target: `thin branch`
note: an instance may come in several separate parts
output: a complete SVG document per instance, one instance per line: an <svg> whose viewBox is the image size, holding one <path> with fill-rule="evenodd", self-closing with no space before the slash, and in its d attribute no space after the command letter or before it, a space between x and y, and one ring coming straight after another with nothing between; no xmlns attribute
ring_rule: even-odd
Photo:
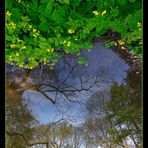
<svg viewBox="0 0 148 148"><path fill-rule="evenodd" d="M76 63L75 66L73 66L70 72L66 78L59 84L59 87L65 83L66 80L67 82L67 80L73 72L75 67L78 65Z"/></svg>
<svg viewBox="0 0 148 148"><path fill-rule="evenodd" d="M54 104L57 102L51 98L44 92L37 86L37 90L44 96Z"/></svg>

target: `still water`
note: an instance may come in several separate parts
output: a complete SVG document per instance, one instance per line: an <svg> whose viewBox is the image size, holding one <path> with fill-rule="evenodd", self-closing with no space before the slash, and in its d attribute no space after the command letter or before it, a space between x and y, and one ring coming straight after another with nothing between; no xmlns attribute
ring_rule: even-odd
<svg viewBox="0 0 148 148"><path fill-rule="evenodd" d="M42 68L38 68L26 73L16 75L15 70L13 74L8 74L7 79L7 100L6 123L8 138L7 147L21 148L34 147L41 148L39 147L62 148L100 148L123 147L126 145L133 147L139 142L134 142L128 137L123 143L125 144L115 146L108 135L105 137L100 129L105 130L108 123L104 121L106 115L104 109L105 102L109 100L111 95L110 94L112 86L120 86L124 85L130 87L127 90L125 95L132 93L136 108L140 108L139 102L141 102L141 90L140 75L130 70L130 66L123 61L118 55L111 50L105 48L99 44L95 44L91 52L86 50L82 51L82 55L88 59L88 65L83 65L77 64L77 59L67 56L59 60L54 69L51 70L47 65ZM120 125L125 127L124 123Z"/></svg>

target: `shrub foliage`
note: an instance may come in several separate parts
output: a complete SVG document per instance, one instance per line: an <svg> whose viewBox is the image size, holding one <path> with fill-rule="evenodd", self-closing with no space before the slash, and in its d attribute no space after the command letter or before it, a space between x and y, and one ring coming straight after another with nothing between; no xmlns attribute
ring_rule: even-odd
<svg viewBox="0 0 148 148"><path fill-rule="evenodd" d="M92 39L96 37L100 37L109 30L112 30L113 32L117 32L121 35L121 39L116 41L110 40L105 45L112 46L121 46L121 50L124 50L126 47L131 50L138 54L142 55L142 4L141 0L7 0L6 5L6 59L8 63L13 63L21 67L31 69L35 67L40 63L49 64L51 68L56 64L57 60L65 54L68 54L77 56L80 64L86 64L86 60L82 57L79 50L87 48L88 50L92 48Z"/></svg>

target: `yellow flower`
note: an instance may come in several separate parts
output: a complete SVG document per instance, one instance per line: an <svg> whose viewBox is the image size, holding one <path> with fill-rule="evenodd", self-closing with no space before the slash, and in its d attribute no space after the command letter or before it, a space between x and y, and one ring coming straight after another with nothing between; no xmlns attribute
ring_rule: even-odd
<svg viewBox="0 0 148 148"><path fill-rule="evenodd" d="M65 41L64 39L64 43L67 43L66 39Z"/></svg>
<svg viewBox="0 0 148 148"><path fill-rule="evenodd" d="M115 41L114 45L117 46L117 43Z"/></svg>
<svg viewBox="0 0 148 148"><path fill-rule="evenodd" d="M37 33L33 34L33 35L36 39L38 35L39 37L39 31Z"/></svg>
<svg viewBox="0 0 148 148"><path fill-rule="evenodd" d="M119 45L123 45L125 43L121 40L118 40Z"/></svg>
<svg viewBox="0 0 148 148"><path fill-rule="evenodd" d="M137 27L141 27L141 23L139 22L137 22Z"/></svg>
<svg viewBox="0 0 148 148"><path fill-rule="evenodd" d="M17 51L16 56L19 56L19 53Z"/></svg>
<svg viewBox="0 0 148 148"><path fill-rule="evenodd" d="M22 49L26 49L27 48L25 44Z"/></svg>
<svg viewBox="0 0 148 148"><path fill-rule="evenodd" d="M12 15L8 10L6 13L6 16L10 17Z"/></svg>
<svg viewBox="0 0 148 148"><path fill-rule="evenodd" d="M11 44L10 46L11 48L15 48L16 46L16 44Z"/></svg>
<svg viewBox="0 0 148 148"><path fill-rule="evenodd" d="M123 47L122 45L121 49L125 49L124 45Z"/></svg>
<svg viewBox="0 0 148 148"><path fill-rule="evenodd" d="M28 31L29 30L31 30L32 26L33 25L29 25Z"/></svg>
<svg viewBox="0 0 148 148"><path fill-rule="evenodd" d="M47 51L53 53L54 52L54 48L50 48L52 49L47 49Z"/></svg>
<svg viewBox="0 0 148 148"><path fill-rule="evenodd" d="M11 24L11 28L16 29L16 24L12 22Z"/></svg>
<svg viewBox="0 0 148 148"><path fill-rule="evenodd" d="M20 43L22 41L20 39L16 42Z"/></svg>
<svg viewBox="0 0 148 148"><path fill-rule="evenodd" d="M69 40L67 43L68 48L69 47L71 46L71 42Z"/></svg>
<svg viewBox="0 0 148 148"><path fill-rule="evenodd" d="M75 31L72 29L68 29L68 32L69 34L73 34Z"/></svg>
<svg viewBox="0 0 148 148"><path fill-rule="evenodd" d="M38 37L39 35L39 31L36 33L35 33Z"/></svg>
<svg viewBox="0 0 148 148"><path fill-rule="evenodd" d="M93 11L93 13L97 16L99 14L97 10Z"/></svg>
<svg viewBox="0 0 148 148"><path fill-rule="evenodd" d="M107 13L105 9L102 13L102 17L103 16Z"/></svg>
<svg viewBox="0 0 148 148"><path fill-rule="evenodd" d="M140 31L143 29L139 28L137 29Z"/></svg>
<svg viewBox="0 0 148 148"><path fill-rule="evenodd" d="M20 0L15 0L19 3L22 1Z"/></svg>
<svg viewBox="0 0 148 148"><path fill-rule="evenodd" d="M33 37L37 38L37 35L35 34L33 34Z"/></svg>
<svg viewBox="0 0 148 148"><path fill-rule="evenodd" d="M33 29L33 32L36 32L37 30L38 29Z"/></svg>

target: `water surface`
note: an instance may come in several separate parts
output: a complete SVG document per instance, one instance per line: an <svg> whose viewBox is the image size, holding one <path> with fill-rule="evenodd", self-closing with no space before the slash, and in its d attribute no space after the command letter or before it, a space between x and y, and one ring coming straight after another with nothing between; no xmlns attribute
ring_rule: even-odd
<svg viewBox="0 0 148 148"><path fill-rule="evenodd" d="M138 79L135 79L135 82L130 80L128 76L131 72L130 71L130 67L115 53L111 50L106 48L99 44L95 44L91 52L84 50L82 51L82 55L86 57L88 61L88 65L78 65L76 59L71 57L65 56L64 58L60 59L53 70L50 70L48 66L44 66L42 70L35 69L30 72L26 77L24 82L24 76L15 78L11 75L11 79L15 79L13 85L7 84L7 101L9 107L7 113L8 123L10 122L12 127L8 124L10 131L20 127L16 124L22 124L24 126L24 130L26 133L25 124L29 124L27 128L38 126L45 126L52 123L59 123L64 121L74 128L78 128L82 126L88 119L88 113L86 109L91 98L95 98L94 94L102 93L109 97L110 88L115 81L117 84L136 83L138 87L140 84ZM81 142L80 148L87 147L89 148L97 146L95 143L91 144ZM140 88L133 88L137 95L138 101L140 94ZM134 72L133 78L137 76ZM25 122L20 121L21 117ZM82 133L77 134L80 136ZM129 81L126 80L129 79ZM19 131L19 129L16 130Z"/></svg>

